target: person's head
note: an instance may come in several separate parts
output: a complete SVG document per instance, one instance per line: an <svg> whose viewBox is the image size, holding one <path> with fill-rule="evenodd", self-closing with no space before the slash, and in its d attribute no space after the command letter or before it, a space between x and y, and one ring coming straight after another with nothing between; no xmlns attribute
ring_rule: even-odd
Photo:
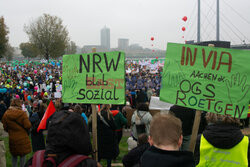
<svg viewBox="0 0 250 167"><path fill-rule="evenodd" d="M60 111L61 107L62 107L61 102L58 98L55 102L55 105L56 111Z"/></svg>
<svg viewBox="0 0 250 167"><path fill-rule="evenodd" d="M234 118L229 116L217 114L209 112L206 114L206 118L207 122L211 124L211 123L214 124L218 123L225 124L237 125L238 127L240 124L240 120L238 118Z"/></svg>
<svg viewBox="0 0 250 167"><path fill-rule="evenodd" d="M13 107L21 108L22 106L22 101L19 99L13 99L11 102L10 106Z"/></svg>
<svg viewBox="0 0 250 167"><path fill-rule="evenodd" d="M112 113L110 111L111 105L109 104L106 104L102 105L102 106L100 110L102 112L106 112L108 117L108 119L110 119L112 115Z"/></svg>
<svg viewBox="0 0 250 167"><path fill-rule="evenodd" d="M100 110L103 111L104 110L105 111L109 111L111 107L111 105L109 104L106 104L102 105L102 106Z"/></svg>
<svg viewBox="0 0 250 167"><path fill-rule="evenodd" d="M140 145L148 143L148 137L146 133L142 133L144 134L140 134L138 137L138 141L137 139L138 145Z"/></svg>
<svg viewBox="0 0 250 167"><path fill-rule="evenodd" d="M47 104L46 103L42 103L43 104L40 104L39 110L42 114L43 113L45 112L47 108Z"/></svg>
<svg viewBox="0 0 250 167"><path fill-rule="evenodd" d="M39 111L38 107L34 107L36 108L33 108L33 112L39 112Z"/></svg>
<svg viewBox="0 0 250 167"><path fill-rule="evenodd" d="M82 109L80 105L75 105L74 110L74 112L82 114L80 113L82 113Z"/></svg>
<svg viewBox="0 0 250 167"><path fill-rule="evenodd" d="M157 113L153 118L150 124L150 129L149 142L150 144L160 148L171 149L178 150L180 147L182 143L182 124L180 119L171 114L165 114Z"/></svg>
<svg viewBox="0 0 250 167"><path fill-rule="evenodd" d="M77 154L81 152L88 154L90 154L92 150L91 148L90 137L86 126L82 118L79 114L65 110L60 110L62 111L56 112L50 117L50 121L48 122L46 126L48 130L47 136L46 139L45 155L52 154L56 154L56 153L64 151L65 155Z"/></svg>
<svg viewBox="0 0 250 167"><path fill-rule="evenodd" d="M38 100L36 100L33 102L33 106L34 110L36 107L38 110Z"/></svg>
<svg viewBox="0 0 250 167"><path fill-rule="evenodd" d="M147 103L139 103L137 109L139 111L149 111L149 108Z"/></svg>

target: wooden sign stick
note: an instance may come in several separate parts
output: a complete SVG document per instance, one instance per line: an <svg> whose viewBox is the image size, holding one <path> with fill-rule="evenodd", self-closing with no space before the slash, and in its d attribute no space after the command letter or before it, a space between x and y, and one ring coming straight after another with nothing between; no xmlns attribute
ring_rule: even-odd
<svg viewBox="0 0 250 167"><path fill-rule="evenodd" d="M92 110L92 131L93 143L94 159L97 163L98 161L98 151L97 136L97 115L96 106L95 104L91 104ZM92 52L94 53L96 52L96 48L92 48Z"/></svg>
<svg viewBox="0 0 250 167"><path fill-rule="evenodd" d="M196 111L193 127L192 132L192 133L190 141L189 150L190 151L194 153L195 146L198 132L199 126L200 125L201 111L197 110Z"/></svg>

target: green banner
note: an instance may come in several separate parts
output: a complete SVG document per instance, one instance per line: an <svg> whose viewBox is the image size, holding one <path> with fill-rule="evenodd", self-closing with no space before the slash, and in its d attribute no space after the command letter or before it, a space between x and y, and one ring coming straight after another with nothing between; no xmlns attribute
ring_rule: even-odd
<svg viewBox="0 0 250 167"><path fill-rule="evenodd" d="M94 53L75 55L64 55L63 58L62 88L62 99L64 103L79 103L102 104L125 104L125 53L116 51L114 52L98 53Z"/></svg>
<svg viewBox="0 0 250 167"><path fill-rule="evenodd" d="M249 90L250 88L250 51L246 50L226 49L224 48L208 47L193 45L188 45L169 43L167 47L166 58L162 79L162 84L160 94L160 100L186 107L193 108L199 110L216 113L238 118L247 118L248 107L250 96Z"/></svg>

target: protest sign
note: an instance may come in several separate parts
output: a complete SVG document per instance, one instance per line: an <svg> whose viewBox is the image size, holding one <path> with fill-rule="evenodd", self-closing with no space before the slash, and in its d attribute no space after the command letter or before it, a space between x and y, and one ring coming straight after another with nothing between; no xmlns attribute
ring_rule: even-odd
<svg viewBox="0 0 250 167"><path fill-rule="evenodd" d="M64 103L79 103L102 104L125 104L125 53L116 51L114 52L98 53L93 53L74 55L64 55L63 58L62 88L62 99Z"/></svg>
<svg viewBox="0 0 250 167"><path fill-rule="evenodd" d="M164 71L162 77L162 85L160 93L160 100L179 105L196 109L230 116L238 118L246 118L247 116L248 104L250 99L250 95L249 91L250 87L250 51L244 50L229 49L192 45L188 45L169 43L167 47L166 59L164 67Z"/></svg>
<svg viewBox="0 0 250 167"><path fill-rule="evenodd" d="M54 97L57 98L61 98L61 92L54 92Z"/></svg>
<svg viewBox="0 0 250 167"><path fill-rule="evenodd" d="M170 107L173 106L172 104L161 101L160 101L159 97L153 96L151 96L149 107L150 110L170 110Z"/></svg>

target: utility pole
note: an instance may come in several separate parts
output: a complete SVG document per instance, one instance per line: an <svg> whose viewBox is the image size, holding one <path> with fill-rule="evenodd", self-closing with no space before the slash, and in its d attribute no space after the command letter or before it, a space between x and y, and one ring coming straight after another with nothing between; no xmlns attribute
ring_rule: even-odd
<svg viewBox="0 0 250 167"><path fill-rule="evenodd" d="M220 39L220 31L219 27L220 29L219 24L219 0L217 0L217 23L216 36L216 40L219 41Z"/></svg>
<svg viewBox="0 0 250 167"><path fill-rule="evenodd" d="M198 15L197 20L198 18L197 23L197 43L201 42L200 41L200 0L198 0Z"/></svg>

